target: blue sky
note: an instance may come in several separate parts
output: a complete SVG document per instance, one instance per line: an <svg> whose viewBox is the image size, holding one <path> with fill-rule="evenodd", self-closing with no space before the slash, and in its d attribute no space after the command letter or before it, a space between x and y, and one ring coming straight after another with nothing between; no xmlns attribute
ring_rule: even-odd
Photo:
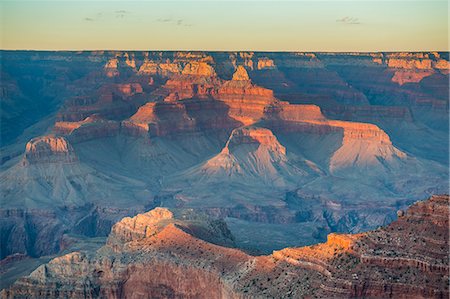
<svg viewBox="0 0 450 299"><path fill-rule="evenodd" d="M407 51L448 50L448 2L435 0L421 1L372 1L366 0L350 1L204 1L50 1L1 1L1 49L14 49L86 50L91 49L140 50L249 50L272 51Z"/></svg>

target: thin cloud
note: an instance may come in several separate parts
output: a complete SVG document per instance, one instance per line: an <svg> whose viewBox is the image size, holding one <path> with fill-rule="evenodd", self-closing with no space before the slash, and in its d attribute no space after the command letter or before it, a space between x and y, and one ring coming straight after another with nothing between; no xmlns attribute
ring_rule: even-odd
<svg viewBox="0 0 450 299"><path fill-rule="evenodd" d="M172 22L173 20L169 18L165 18L167 19L157 19L157 22L166 23Z"/></svg>
<svg viewBox="0 0 450 299"><path fill-rule="evenodd" d="M118 18L125 18L128 14L129 16L130 12L125 10L118 10L113 13L115 13L115 17Z"/></svg>
<svg viewBox="0 0 450 299"><path fill-rule="evenodd" d="M355 17L346 16L340 19L337 19L336 22L344 24L353 25L361 24L360 20L359 19Z"/></svg>
<svg viewBox="0 0 450 299"><path fill-rule="evenodd" d="M160 18L156 20L157 22L170 24L178 26L189 27L193 26L194 25L190 23L186 23L183 19L163 18Z"/></svg>
<svg viewBox="0 0 450 299"><path fill-rule="evenodd" d="M111 18L123 19L131 13L130 11L122 10L115 10L117 11L107 12L99 12L94 15L93 15L83 18L84 21L91 22L99 21Z"/></svg>

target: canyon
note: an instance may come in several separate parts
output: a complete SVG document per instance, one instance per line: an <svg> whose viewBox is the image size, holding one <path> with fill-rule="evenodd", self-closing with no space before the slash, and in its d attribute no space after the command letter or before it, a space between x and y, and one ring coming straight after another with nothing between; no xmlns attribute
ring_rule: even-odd
<svg viewBox="0 0 450 299"><path fill-rule="evenodd" d="M436 195L423 206L414 204L404 215L398 211L433 195L448 193L449 56L445 52L389 53L336 53L97 51L64 52L2 51L1 86L2 113L0 183L1 272L10 276L8 287L18 278L33 273L3 293L10 297L21 296L122 297L132 290L143 293L152 289L151 297L219 298L224 297L246 298L250 295L300 297L316 296L369 297L391 292L392 296L441 297L449 293L431 273L430 282L424 283L418 269L432 273L448 269L448 262L436 262L446 235L439 217L433 218L427 209L442 211L446 198ZM431 226L442 236L425 236L407 249L393 249L392 227L399 241L424 232L415 226L418 218L425 227ZM108 237L107 244L98 252L70 252L72 248L83 248ZM50 276L66 281L68 288L59 294ZM395 283L385 283L385 277L397 277L406 266L410 272ZM433 244L424 257L416 250L425 244ZM11 270L29 260L31 265L15 272ZM174 272L182 278L171 288ZM150 264L158 274L153 276L145 270ZM88 274L89 281L75 281L78 276ZM26 294L27 283L38 293ZM346 276L351 270L360 280ZM204 293L213 284L215 293ZM417 274L417 288L410 283ZM391 249L403 254L393 257ZM55 257L49 264L35 267ZM383 284L373 283L380 276Z"/></svg>
<svg viewBox="0 0 450 299"><path fill-rule="evenodd" d="M448 196L434 196L427 200L415 203L408 210L399 212L399 219L389 225L369 232L351 235L330 233L326 242L308 247L294 247L275 251L270 255L253 256L239 250L224 245L233 246L233 238L225 223L205 216L193 215L188 211L178 210L174 213L165 208L158 208L131 218L125 218L114 225L105 245L95 253L75 252L56 258L44 265L40 266L27 277L19 279L13 286L1 292L2 298L35 298L43 296L50 298L81 297L94 298L158 298L272 298L276 297L341 298L367 297L380 298L445 298L449 296L448 281L449 262L448 253L449 200Z"/></svg>

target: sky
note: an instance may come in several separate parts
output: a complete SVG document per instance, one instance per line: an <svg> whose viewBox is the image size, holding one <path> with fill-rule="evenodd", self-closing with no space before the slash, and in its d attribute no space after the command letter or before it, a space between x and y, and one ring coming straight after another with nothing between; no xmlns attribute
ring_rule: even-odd
<svg viewBox="0 0 450 299"><path fill-rule="evenodd" d="M345 1L340 0L328 1L256 1L221 1L217 0L207 1L81 1L46 1L0 0L0 34L1 49L56 50L219 50L284 51L327 51L331 52L354 51L448 51L448 2L436 0L414 1L365 0Z"/></svg>

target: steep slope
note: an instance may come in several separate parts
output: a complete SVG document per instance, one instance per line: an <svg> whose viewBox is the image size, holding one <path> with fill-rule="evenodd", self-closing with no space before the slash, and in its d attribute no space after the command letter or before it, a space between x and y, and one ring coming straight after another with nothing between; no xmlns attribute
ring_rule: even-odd
<svg viewBox="0 0 450 299"><path fill-rule="evenodd" d="M289 183L290 178L298 182L302 176L306 175L306 172L290 164L286 155L286 151L285 147L281 145L271 131L267 129L252 126L236 128L231 134L225 146L220 153L206 162L199 169L187 175L190 177L200 176L199 180L204 181L218 182L222 181L225 182L234 181L249 184L260 183L278 186L285 186Z"/></svg>
<svg viewBox="0 0 450 299"><path fill-rule="evenodd" d="M0 174L1 196L1 214L0 223L2 240L1 258L16 253L20 253L35 257L54 253L59 251L62 238L64 233L73 232L90 236L105 234L111 224L119 218L142 209L147 204L152 203L152 193L147 190L145 184L139 181L116 174L102 173L81 162L70 143L63 137L48 135L32 139L27 145L25 153L19 162Z"/></svg>
<svg viewBox="0 0 450 299"><path fill-rule="evenodd" d="M26 253L36 256L58 251L60 237L65 231L90 236L105 235L116 220L159 205L190 208L219 217L225 217L234 231L242 232L240 245L253 250L263 248L264 252L292 245L299 246L324 240L326 232L356 232L370 229L391 221L397 210L419 198L448 191L448 65L448 53L357 53L155 52L111 51L79 52L31 52L1 51L5 58L1 71L6 74L1 93L6 115L10 114L7 129L10 142L29 123L39 122L13 143L1 149L1 204L7 208L0 212L6 249L2 248L2 257L15 252ZM52 133L68 142L60 150L43 149L23 154L27 143L33 137ZM263 230L274 236L275 242L267 242L259 233ZM392 81L396 73L405 74L402 83ZM419 78L425 72L433 74Z"/></svg>
<svg viewBox="0 0 450 299"><path fill-rule="evenodd" d="M386 227L362 234L352 235L330 234L326 243L300 248L289 248L278 251L269 256L251 256L238 250L215 245L199 238L198 230L222 240L229 238L226 228L217 222L213 224L204 218L191 220L182 216L177 220L169 210L159 208L133 218L126 218L114 226L106 246L95 253L76 252L57 258L35 270L30 276L20 279L10 288L2 291L2 298L38 297L44 294L50 298L87 296L93 298L133 298L137 296L193 298L302 297L352 298L356 297L411 298L443 298L448 296L448 236L449 196L435 196L426 201L414 204L406 213L399 211L399 219Z"/></svg>
<svg viewBox="0 0 450 299"><path fill-rule="evenodd" d="M119 205L134 197L133 193L144 186L143 184L121 176L109 176L101 173L85 165L78 160L73 148L65 138L49 135L32 139L27 145L22 161L1 174L2 194L2 207L13 207L44 208L80 206L89 203L101 203L106 204L111 202L112 197L115 205Z"/></svg>

